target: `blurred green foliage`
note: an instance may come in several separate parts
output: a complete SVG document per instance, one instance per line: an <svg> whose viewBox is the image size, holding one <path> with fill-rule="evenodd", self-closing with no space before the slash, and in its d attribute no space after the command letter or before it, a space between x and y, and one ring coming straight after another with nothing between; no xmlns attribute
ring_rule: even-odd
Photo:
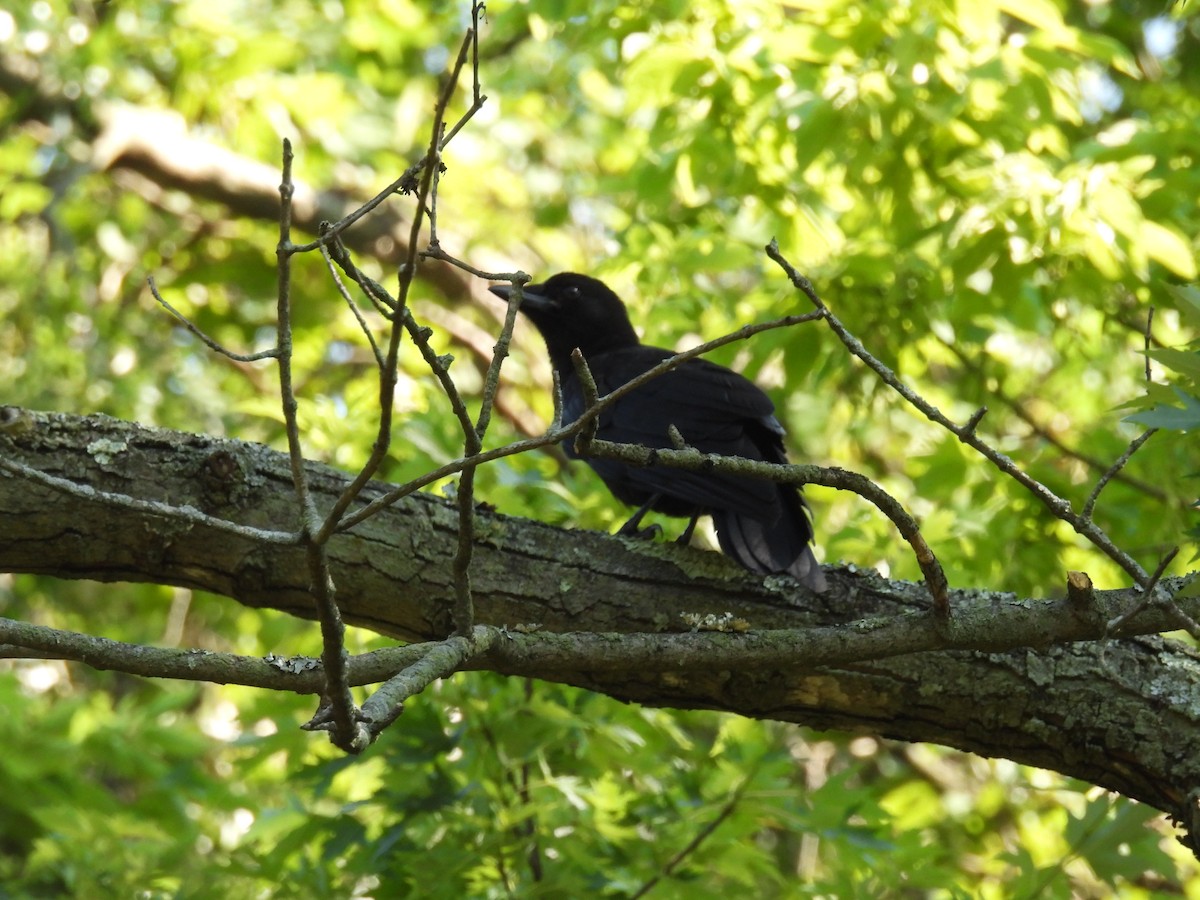
<svg viewBox="0 0 1200 900"><path fill-rule="evenodd" d="M443 247L483 267L591 271L619 289L649 340L680 348L754 320L806 309L761 248L772 236L870 350L955 420L988 405L980 432L1054 491L1078 504L1142 425L1164 426L1102 495L1096 520L1148 568L1192 526L1198 371L1195 353L1200 121L1197 21L1122 0L842 4L830 1L528 2L490 5L480 48L485 108L450 146L438 209ZM573 689L470 674L436 685L361 759L346 760L297 728L311 702L241 689L152 683L51 663L6 663L0 678L0 896L629 896L660 875L652 896L1151 896L1158 887L1200 897L1196 868L1152 811L1048 774L928 747L905 747L723 716L630 708ZM32 65L53 102L19 89L0 97L0 385L3 403L115 416L283 445L273 369L218 360L153 303L146 275L204 331L237 350L271 343L276 224L232 216L212 200L97 161L96 141L112 108L127 105L178 112L192 135L271 165L291 137L299 179L366 198L420 157L439 80L469 18L464 4L232 2L54 4L41 0L0 11L0 55ZM714 353L771 389L793 437L794 458L844 466L875 478L917 514L954 583L1043 595L1058 591L1066 569L1086 569L1102 587L1126 583L1121 573L955 440L920 420L815 324ZM132 641L288 654L315 650L313 627L187 592L0 576L2 614ZM371 447L374 389L360 335L315 257L296 264L297 362L307 454L352 470ZM590 474L545 454L503 460L479 471L479 495L503 510L566 525L606 528L623 515ZM415 353L404 352L390 480L414 476L462 449L445 402ZM914 578L918 569L883 520L854 499L812 489L823 556ZM419 281L413 303L465 389L477 389L482 362L470 349L497 332L497 312ZM521 327L505 379L509 408L550 416L547 371L531 329ZM1145 383L1144 330L1154 306L1153 385ZM517 436L516 416L500 415L489 443ZM385 282L392 275L366 257L360 263ZM356 632L353 651L383 643Z"/></svg>

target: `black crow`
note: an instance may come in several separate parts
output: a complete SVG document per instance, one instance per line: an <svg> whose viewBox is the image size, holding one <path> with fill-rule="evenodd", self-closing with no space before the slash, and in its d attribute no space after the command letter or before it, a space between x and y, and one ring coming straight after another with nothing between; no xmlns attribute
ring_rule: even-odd
<svg viewBox="0 0 1200 900"><path fill-rule="evenodd" d="M712 515L722 551L750 570L761 574L788 573L816 592L826 590L826 579L809 546L813 533L803 498L796 487L748 477L661 467L633 467L613 460L587 458L587 462L619 500L640 508L620 533L636 533L646 510L691 519L681 541L689 538L699 515ZM737 372L697 357L645 384L617 402L599 417L596 435L599 439L660 449L673 447L667 431L673 424L688 445L704 452L786 464L782 427L773 414L773 404L764 392ZM524 288L521 309L542 334L561 386L563 424L574 422L586 408L583 391L570 358L577 347L586 360L602 397L675 354L668 350L641 344L619 297L602 282L581 274L563 273ZM514 288L494 285L489 291L507 300ZM563 442L568 457L577 458L572 439Z"/></svg>

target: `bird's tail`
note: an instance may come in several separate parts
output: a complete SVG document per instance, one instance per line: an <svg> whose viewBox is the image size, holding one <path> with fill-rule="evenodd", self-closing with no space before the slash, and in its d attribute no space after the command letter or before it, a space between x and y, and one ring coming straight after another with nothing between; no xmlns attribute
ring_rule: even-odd
<svg viewBox="0 0 1200 900"><path fill-rule="evenodd" d="M828 589L825 576L811 549L812 528L802 501L797 493L781 488L782 514L773 521L765 521L727 510L713 511L714 522L721 550L749 570L763 574L788 573L818 594Z"/></svg>

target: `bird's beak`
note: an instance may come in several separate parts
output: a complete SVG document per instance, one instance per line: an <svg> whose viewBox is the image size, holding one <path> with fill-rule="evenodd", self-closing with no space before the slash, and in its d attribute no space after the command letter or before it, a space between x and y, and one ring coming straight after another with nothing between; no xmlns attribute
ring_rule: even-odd
<svg viewBox="0 0 1200 900"><path fill-rule="evenodd" d="M555 305L553 300L540 292L540 285L527 285L523 288L520 308L525 311L541 311L553 309ZM489 291L507 302L516 289L510 285L495 285L488 288Z"/></svg>

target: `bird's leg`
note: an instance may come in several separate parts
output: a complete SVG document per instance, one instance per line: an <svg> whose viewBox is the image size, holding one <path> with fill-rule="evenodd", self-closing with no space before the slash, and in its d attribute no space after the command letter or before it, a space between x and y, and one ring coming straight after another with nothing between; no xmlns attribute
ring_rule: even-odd
<svg viewBox="0 0 1200 900"><path fill-rule="evenodd" d="M640 522L655 503L661 499L661 494L653 494L615 534L622 536L628 536L643 539L652 539L662 532L661 526L654 524L644 529L640 527Z"/></svg>
<svg viewBox="0 0 1200 900"><path fill-rule="evenodd" d="M676 543L683 545L689 545L698 521L700 514L698 513L691 516L690 520L683 533L676 539Z"/></svg>

